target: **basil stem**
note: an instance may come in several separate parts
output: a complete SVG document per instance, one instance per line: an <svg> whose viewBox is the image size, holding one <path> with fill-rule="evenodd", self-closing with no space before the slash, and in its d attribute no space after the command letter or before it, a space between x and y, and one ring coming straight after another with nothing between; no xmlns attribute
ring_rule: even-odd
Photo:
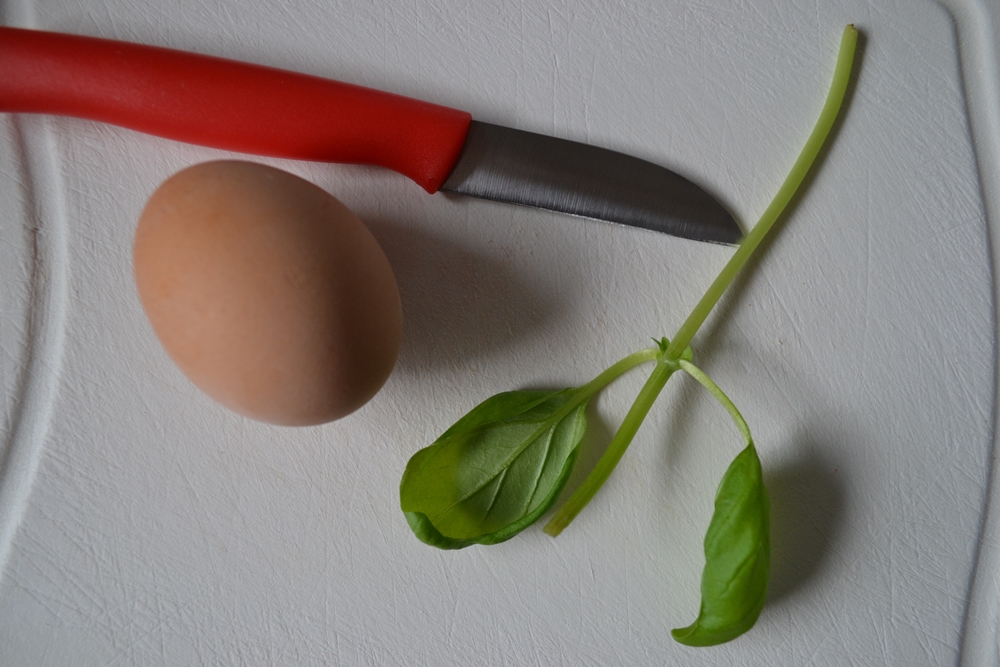
<svg viewBox="0 0 1000 667"><path fill-rule="evenodd" d="M657 363L596 466L558 511L553 516L544 528L544 532L553 537L558 536L563 530L589 502L608 478L629 446L656 399L672 374L679 368L678 362L666 360L663 353L667 346L665 339L660 345ZM687 347L685 357L690 360L691 350Z"/></svg>
<svg viewBox="0 0 1000 667"><path fill-rule="evenodd" d="M804 179L819 153L835 122L842 104L851 75L858 34L853 25L847 25L843 32L837 62L828 96L814 128L784 182L758 222L749 233L682 325L673 340L661 348L658 364L595 468L546 525L545 532L553 536L558 535L594 496L621 458L656 398L684 355L692 339L718 301L778 219Z"/></svg>
<svg viewBox="0 0 1000 667"><path fill-rule="evenodd" d="M857 29L851 24L846 26L843 33L830 90L815 126L788 175L772 201L691 313L681 326L666 352L668 358L677 359L696 333L718 301L764 238L772 228L800 186L823 146L838 116L850 78L858 37Z"/></svg>
<svg viewBox="0 0 1000 667"><path fill-rule="evenodd" d="M752 444L752 437L746 422L735 405L715 383L702 370L686 359L680 359L677 363L681 368L706 388L729 413L743 437L745 444Z"/></svg>

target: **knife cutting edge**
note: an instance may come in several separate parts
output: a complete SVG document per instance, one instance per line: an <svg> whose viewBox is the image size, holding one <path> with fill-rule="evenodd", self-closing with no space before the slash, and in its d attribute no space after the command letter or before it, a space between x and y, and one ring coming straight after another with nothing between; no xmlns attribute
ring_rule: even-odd
<svg viewBox="0 0 1000 667"><path fill-rule="evenodd" d="M743 235L732 215L706 191L675 172L641 159L599 147L472 120L470 113L367 88L299 73L159 47L41 31L0 27L0 111L65 115L103 122L187 143L265 156L328 162L378 165L405 175L430 193L442 191L531 206L654 230L689 239L721 243L737 243Z"/></svg>

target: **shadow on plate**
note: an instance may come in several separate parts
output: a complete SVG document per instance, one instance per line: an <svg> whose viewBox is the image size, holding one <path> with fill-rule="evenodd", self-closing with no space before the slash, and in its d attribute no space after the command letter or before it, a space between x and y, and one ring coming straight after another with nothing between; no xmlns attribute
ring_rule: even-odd
<svg viewBox="0 0 1000 667"><path fill-rule="evenodd" d="M405 372L418 373L429 368L462 366L471 360L486 358L533 337L539 329L550 324L564 309L563 300L538 283L519 273L513 257L504 257L502 249L494 255L466 247L447 237L384 220L365 220L387 255L400 287L404 318L404 337L397 368Z"/></svg>
<svg viewBox="0 0 1000 667"><path fill-rule="evenodd" d="M772 604L785 598L808 583L817 576L837 542L842 529L846 496L844 473L823 454L822 443L801 436L795 446L798 457L771 470L765 465L764 475L771 502L772 565L768 601Z"/></svg>

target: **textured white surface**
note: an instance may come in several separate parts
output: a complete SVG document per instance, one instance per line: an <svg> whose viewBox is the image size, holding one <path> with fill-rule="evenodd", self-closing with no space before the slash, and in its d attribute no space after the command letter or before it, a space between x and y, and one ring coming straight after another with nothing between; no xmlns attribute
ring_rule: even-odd
<svg viewBox="0 0 1000 667"><path fill-rule="evenodd" d="M500 546L441 553L416 542L397 508L397 486L405 461L481 398L508 388L578 384L655 336L671 335L732 250L539 212L425 194L400 176L369 168L269 161L326 187L370 223L398 273L407 321L400 366L371 404L343 421L314 429L272 429L229 414L198 393L168 361L143 316L131 282L130 249L135 218L149 194L167 175L221 154L78 120L3 118L0 169L0 370L4 470L0 526L14 527L0 583L0 665L294 664L299 665L718 665L946 665L958 662L971 589L987 591L972 620L979 636L965 663L995 663L995 574L975 568L993 448L995 336L989 211L996 211L996 185L978 177L997 174L995 91L977 86L996 52L985 5L955 2L954 14L930 0L727 3L555 1L541 3L182 0L150 5L122 0L1 0L4 23L183 47L338 78L469 110L478 118L625 150L679 170L715 191L749 226L777 188L815 119L827 87L842 26L854 21L864 33L860 72L833 146L750 278L740 283L695 341L697 358L742 408L758 441L772 497L774 562L771 598L754 630L724 647L696 651L673 643L668 631L697 614L702 539L718 477L740 444L726 416L693 382L673 381L604 491L557 541L535 528ZM613 430L643 378L624 378L594 408L595 448ZM989 542L981 562L996 562Z"/></svg>

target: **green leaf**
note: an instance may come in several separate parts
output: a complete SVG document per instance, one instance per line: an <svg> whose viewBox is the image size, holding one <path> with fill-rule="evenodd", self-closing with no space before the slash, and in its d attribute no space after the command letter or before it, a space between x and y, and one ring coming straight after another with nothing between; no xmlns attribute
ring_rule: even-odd
<svg viewBox="0 0 1000 667"><path fill-rule="evenodd" d="M493 544L507 540L534 522L551 507L567 479L575 461L586 426L585 408L587 395L576 388L556 392L516 391L495 395L471 410L431 445L417 452L408 462L400 487L401 507L411 528L419 539L437 548L456 549L475 544Z"/></svg>
<svg viewBox="0 0 1000 667"><path fill-rule="evenodd" d="M691 646L710 646L730 641L750 629L756 621L765 602L770 566L770 504L763 482L760 460L751 442L731 463L721 482L716 496L714 513L704 541L706 561L701 584L702 601L699 616L691 626L671 631L675 641Z"/></svg>

